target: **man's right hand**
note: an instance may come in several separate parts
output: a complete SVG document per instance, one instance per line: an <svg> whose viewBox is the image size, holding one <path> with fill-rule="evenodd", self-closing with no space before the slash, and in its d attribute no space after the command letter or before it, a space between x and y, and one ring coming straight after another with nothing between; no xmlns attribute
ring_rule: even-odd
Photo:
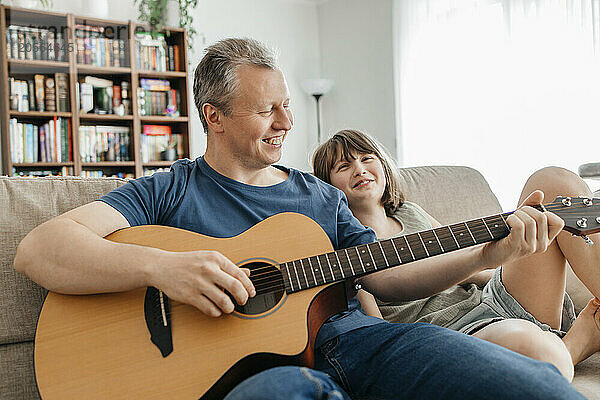
<svg viewBox="0 0 600 400"><path fill-rule="evenodd" d="M152 269L152 276L150 280L153 286L163 291L170 299L189 304L194 306L207 315L219 318L223 313L230 313L234 311L234 305L232 300L225 291L231 294L239 305L245 304L249 297L253 297L256 292L254 287L249 278L250 272L247 268L239 268L221 253L214 251L194 251L190 252L167 252L165 257Z"/></svg>

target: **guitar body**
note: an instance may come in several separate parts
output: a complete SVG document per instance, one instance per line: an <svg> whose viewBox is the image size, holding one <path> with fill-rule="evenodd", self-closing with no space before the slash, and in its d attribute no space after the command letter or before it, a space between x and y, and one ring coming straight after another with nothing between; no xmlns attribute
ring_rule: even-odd
<svg viewBox="0 0 600 400"><path fill-rule="evenodd" d="M170 324L172 331L172 352L165 357L151 341L144 313L146 288L120 293L76 296L48 293L39 318L35 341L35 370L39 390L43 400L74 399L199 399L219 399L245 378L268 368L280 365L312 365L315 335L325 319L346 308L345 284L337 283L288 294L284 293L271 304L260 296L249 301L254 303L250 315L239 311L216 318L206 316L192 306L170 301ZM224 239L210 237L174 228L158 226L142 226L123 229L106 237L111 241L149 246L172 251L217 250L239 266L246 266L254 262L277 269L280 263L331 251L332 247L326 234L314 221L300 214L284 213L270 217L236 237Z"/></svg>

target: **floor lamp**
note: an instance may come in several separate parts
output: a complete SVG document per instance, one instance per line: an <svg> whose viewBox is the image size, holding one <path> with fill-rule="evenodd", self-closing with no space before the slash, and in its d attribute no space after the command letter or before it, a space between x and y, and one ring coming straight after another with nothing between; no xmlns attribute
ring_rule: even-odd
<svg viewBox="0 0 600 400"><path fill-rule="evenodd" d="M306 79L301 82L301 86L306 93L313 96L316 101L317 118L318 138L319 145L321 141L321 129L320 106L320 98L329 91L333 86L334 81L327 79Z"/></svg>

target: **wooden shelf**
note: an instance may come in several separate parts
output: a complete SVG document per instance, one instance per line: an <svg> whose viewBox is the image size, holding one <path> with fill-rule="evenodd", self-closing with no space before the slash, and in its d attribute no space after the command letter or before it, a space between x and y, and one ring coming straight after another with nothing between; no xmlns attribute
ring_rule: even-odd
<svg viewBox="0 0 600 400"><path fill-rule="evenodd" d="M14 168L15 167L60 167L67 166L73 166L75 162L36 162L34 163L13 163Z"/></svg>
<svg viewBox="0 0 600 400"><path fill-rule="evenodd" d="M141 116L139 120L143 122L164 123L165 123L188 122L189 118L185 116L176 117L162 116Z"/></svg>
<svg viewBox="0 0 600 400"><path fill-rule="evenodd" d="M105 75L122 74L131 74L131 67L103 67L85 64L76 64L77 72L83 74Z"/></svg>
<svg viewBox="0 0 600 400"><path fill-rule="evenodd" d="M78 177L84 170L105 169L107 173L125 173L139 177L143 175L145 168L169 167L173 162L165 161L142 162L142 125L147 124L161 124L173 126L181 136L184 154L190 155L189 104L193 104L189 98L189 90L187 33L182 28L164 28L171 33L167 40L168 45L178 45L181 71L150 71L137 69L137 48L135 38L136 30L144 26L132 21L124 22L79 16L68 13L59 13L0 5L0 143L2 162L2 174L12 174L13 167L18 168L17 172L24 171L69 167L69 172ZM10 118L18 118L20 122L40 125L55 117L69 118L71 133L69 146L71 150L70 156L75 161L60 163L12 163L11 152ZM69 112L20 112L10 110L8 78L13 77L18 80L31 81L36 73L52 76L57 72L69 73ZM33 24L64 29L64 43L73 44L73 52L65 51L66 61L36 60L26 60L7 58L6 38L7 26L14 25L27 27ZM77 81L86 75L96 76L111 80L117 84L121 81L129 82L129 97L132 115L126 115L81 113L76 96ZM80 146L80 126L111 125L129 127L129 149L131 161L82 162L79 152ZM76 24L116 28L119 40L125 40L125 58L120 60L122 67L103 67L81 63L83 58L77 54L78 39L75 35ZM155 116L140 116L137 93L141 78L170 79L172 87L180 91L179 111L186 116L179 117Z"/></svg>
<svg viewBox="0 0 600 400"><path fill-rule="evenodd" d="M135 161L99 161L97 162L82 162L81 165L83 167L129 167L135 166Z"/></svg>
<svg viewBox="0 0 600 400"><path fill-rule="evenodd" d="M174 161L152 161L143 163L143 167L170 167L174 162L175 164L176 160Z"/></svg>
<svg viewBox="0 0 600 400"><path fill-rule="evenodd" d="M139 70L138 74L140 78L161 78L165 79L174 78L184 78L187 76L187 72L183 71L167 71L163 72L155 71L145 71Z"/></svg>
<svg viewBox="0 0 600 400"><path fill-rule="evenodd" d="M113 114L98 114L89 113L85 114L80 114L79 117L80 120L104 121L131 121L134 119L133 115L127 115L121 116Z"/></svg>
<svg viewBox="0 0 600 400"><path fill-rule="evenodd" d="M44 118L63 117L68 118L72 117L72 112L50 112L46 111L42 112L38 111L20 112L12 110L9 113L11 117L36 118Z"/></svg>
<svg viewBox="0 0 600 400"><path fill-rule="evenodd" d="M48 60L30 60L12 59L8 59L8 63L9 69L16 66L17 67L22 66L20 67L37 68L52 68L69 69L69 62L54 61Z"/></svg>

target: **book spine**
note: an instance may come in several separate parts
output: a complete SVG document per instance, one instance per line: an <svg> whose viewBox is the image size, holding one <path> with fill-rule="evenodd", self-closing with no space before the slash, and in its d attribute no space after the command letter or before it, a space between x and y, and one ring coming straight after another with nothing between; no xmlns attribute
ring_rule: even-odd
<svg viewBox="0 0 600 400"><path fill-rule="evenodd" d="M36 104L37 111L45 111L45 100L44 81L45 77L44 75L36 74L34 77L35 94Z"/></svg>
<svg viewBox="0 0 600 400"><path fill-rule="evenodd" d="M13 57L12 54L11 34L11 33L10 29L7 29L5 35L6 33L6 54L7 58L11 59Z"/></svg>
<svg viewBox="0 0 600 400"><path fill-rule="evenodd" d="M34 85L34 81L32 80L28 80L27 82L28 96L29 105L28 106L30 111L32 111L36 110L35 93Z"/></svg>

